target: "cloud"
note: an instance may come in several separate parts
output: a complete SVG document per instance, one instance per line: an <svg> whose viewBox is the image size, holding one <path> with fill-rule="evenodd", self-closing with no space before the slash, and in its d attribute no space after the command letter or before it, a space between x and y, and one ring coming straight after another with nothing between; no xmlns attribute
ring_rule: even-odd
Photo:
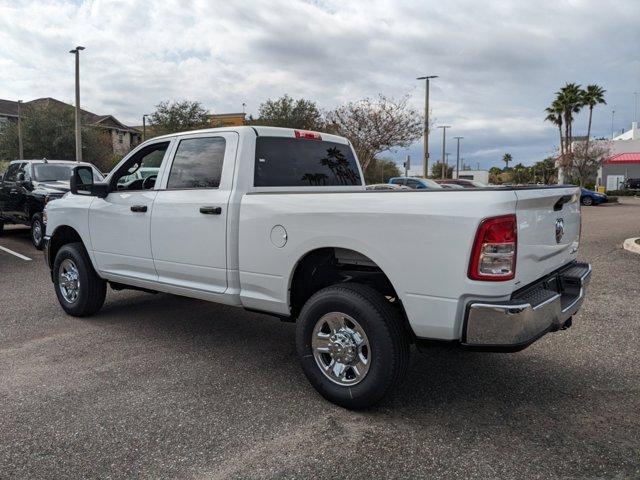
<svg viewBox="0 0 640 480"><path fill-rule="evenodd" d="M503 152L510 151L517 162L531 163L550 154L557 143L555 127L543 122L543 111L563 82L597 83L607 89L608 106L596 109L593 131L597 136L611 135L611 109L616 109L617 129L627 127L633 116L633 91L639 90L640 64L637 53L640 3L634 0L603 3L593 0L518 2L356 0L348 2L333 0L300 1L286 0L162 2L89 0L85 2L0 0L0 98L30 99L49 95L69 102L73 97L73 57L66 52L79 43L87 48L82 54L82 105L100 114L110 113L134 125L162 99L197 99L215 112L240 111L244 102L252 114L265 99L286 94L316 100L322 108L332 108L339 103L381 93L397 97L410 92L414 108L422 110L424 85L414 79L424 74L439 74L431 89L432 112L437 121L454 126L447 135L463 135L463 156L469 164L498 165ZM418 160L422 151L419 142L410 149L389 154L399 160L408 152ZM431 135L431 159L440 158L439 130ZM576 121L577 134L587 127L583 114ZM453 143L446 150L454 152Z"/></svg>

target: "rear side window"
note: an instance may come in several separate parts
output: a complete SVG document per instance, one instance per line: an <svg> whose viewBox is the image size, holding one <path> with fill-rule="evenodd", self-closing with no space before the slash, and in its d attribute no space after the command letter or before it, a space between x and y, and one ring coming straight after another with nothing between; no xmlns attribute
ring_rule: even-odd
<svg viewBox="0 0 640 480"><path fill-rule="evenodd" d="M404 179L396 178L391 180L390 179L390 183L398 185L406 185L406 180Z"/></svg>
<svg viewBox="0 0 640 480"><path fill-rule="evenodd" d="M356 161L350 147L346 145L332 142L282 137L258 137L256 147L254 186L259 187L337 186L346 186L361 185L361 179Z"/></svg>
<svg viewBox="0 0 640 480"><path fill-rule="evenodd" d="M200 188L219 188L226 144L225 138L219 137L210 137L208 138L198 138L181 140L172 165L167 187L169 189Z"/></svg>

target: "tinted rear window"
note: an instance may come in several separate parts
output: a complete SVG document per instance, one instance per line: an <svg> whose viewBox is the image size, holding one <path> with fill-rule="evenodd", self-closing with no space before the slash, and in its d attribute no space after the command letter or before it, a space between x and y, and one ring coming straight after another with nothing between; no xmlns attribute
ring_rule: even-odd
<svg viewBox="0 0 640 480"><path fill-rule="evenodd" d="M279 137L257 137L254 182L254 186L261 187L334 186L350 186L362 184L355 158L349 146L332 142Z"/></svg>

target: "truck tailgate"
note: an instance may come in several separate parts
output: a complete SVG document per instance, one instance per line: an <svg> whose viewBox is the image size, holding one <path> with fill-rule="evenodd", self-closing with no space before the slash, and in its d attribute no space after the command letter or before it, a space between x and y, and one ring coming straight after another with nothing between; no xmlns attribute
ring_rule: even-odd
<svg viewBox="0 0 640 480"><path fill-rule="evenodd" d="M575 187L559 188L524 189L515 191L517 199L516 210L518 225L518 246L516 270L516 283L517 287L526 285L555 270L576 258L580 232L580 190Z"/></svg>

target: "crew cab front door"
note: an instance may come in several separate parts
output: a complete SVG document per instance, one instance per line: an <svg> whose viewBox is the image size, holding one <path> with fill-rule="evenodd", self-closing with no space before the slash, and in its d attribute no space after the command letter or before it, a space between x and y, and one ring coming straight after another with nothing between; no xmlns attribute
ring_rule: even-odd
<svg viewBox="0 0 640 480"><path fill-rule="evenodd" d="M24 195L20 191L20 186L18 183L18 174L23 171L24 163L11 163L8 168L6 173L0 185L0 218L5 220L14 222L18 221L20 206L20 199L24 200Z"/></svg>
<svg viewBox="0 0 640 480"><path fill-rule="evenodd" d="M151 252L150 226L153 204L158 192L155 188L155 179L159 173L171 142L163 141L147 145L128 158L109 179L110 193L104 198L94 198L89 213L89 228L93 253L100 272L107 275L112 275L149 281L157 281L157 276ZM158 174L143 178L134 174L141 169L157 169Z"/></svg>
<svg viewBox="0 0 640 480"><path fill-rule="evenodd" d="M214 134L196 134L177 138L172 159L167 163L162 184L155 198L151 220L151 240L154 262L159 282L206 293L223 293L227 287L227 240L228 203L232 187L234 166L238 140L237 132L218 132Z"/></svg>

